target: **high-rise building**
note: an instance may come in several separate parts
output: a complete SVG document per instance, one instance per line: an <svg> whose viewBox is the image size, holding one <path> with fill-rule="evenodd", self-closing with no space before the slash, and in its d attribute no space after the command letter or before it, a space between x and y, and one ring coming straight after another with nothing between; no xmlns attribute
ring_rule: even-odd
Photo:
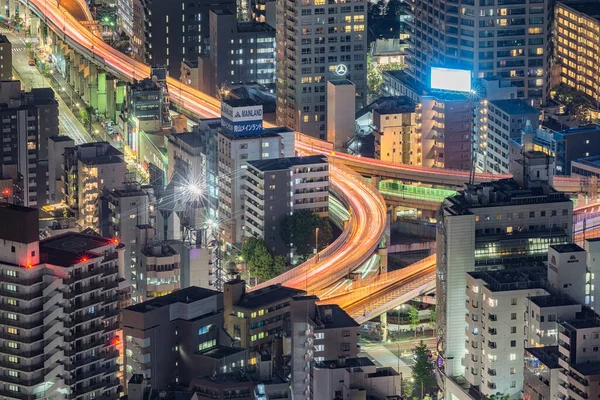
<svg viewBox="0 0 600 400"><path fill-rule="evenodd" d="M0 228L2 243L0 250L0 291L2 315L0 333L1 397L23 399L34 398L42 394L46 397L65 396L75 398L91 397L113 399L119 398L118 389L123 383L117 378L121 373L117 359L123 356L121 332L119 324L119 305L121 301L119 282L122 267L119 262L123 246L114 240L93 235L70 233L39 241L38 210L3 203L0 207L0 218L3 222Z"/></svg>
<svg viewBox="0 0 600 400"><path fill-rule="evenodd" d="M479 142L483 144L482 154L483 152L484 171L499 174L506 174L510 173L510 151L509 142L511 138L517 138L521 136L521 131L527 128L538 129L539 123L540 111L527 104L527 102L521 99L507 99L503 100L496 100L486 101L483 109L485 113L483 117L486 120L479 125L479 129L483 129L485 137Z"/></svg>
<svg viewBox="0 0 600 400"><path fill-rule="evenodd" d="M99 201L99 232L104 236L117 238L126 245L124 253L124 277L133 285L133 296L137 301L137 286L138 266L140 262L140 255L137 249L137 227L154 223L154 200L151 188L146 187L142 188L137 183L126 182L124 186L117 189L103 191Z"/></svg>
<svg viewBox="0 0 600 400"><path fill-rule="evenodd" d="M5 35L0 35L0 80L12 80L13 73L12 68L12 44Z"/></svg>
<svg viewBox="0 0 600 400"><path fill-rule="evenodd" d="M282 338L291 334L291 328L288 322L290 315L290 308L295 296L305 294L302 290L292 288L279 285L272 285L259 290L247 293L245 287L245 281L237 279L225 283L223 291L224 301L224 313L225 317L224 328L233 339L239 342L240 347L248 349L249 353L248 369L256 369L261 358L259 352L266 351L270 353L271 359L275 359L277 354L281 355L282 349ZM274 360L279 362L281 367L281 360Z"/></svg>
<svg viewBox="0 0 600 400"><path fill-rule="evenodd" d="M544 102L549 89L550 77L549 61L551 56L552 9L550 0L538 0L525 4L519 1L475 1L471 0L458 4L448 1L438 2L434 0L414 0L412 9L413 17L410 22L414 47L414 56L406 58L411 73L418 82L429 82L429 68L433 66L456 67L472 71L473 77L486 79L497 77L510 80L518 88L517 97L533 100L538 103Z"/></svg>
<svg viewBox="0 0 600 400"><path fill-rule="evenodd" d="M129 38L131 49L130 55L136 59L141 61L145 60L146 53L145 22L145 16L144 11L145 1L141 0L121 0L117 2L117 23L121 31L127 34Z"/></svg>
<svg viewBox="0 0 600 400"><path fill-rule="evenodd" d="M212 0L194 0L175 4L168 1L149 0L144 2L145 24L146 61L151 65L166 66L169 75L179 80L181 62L190 59L195 60L200 55L208 51L209 41L209 10L217 8L236 10L236 0L222 0L215 4Z"/></svg>
<svg viewBox="0 0 600 400"><path fill-rule="evenodd" d="M125 181L126 165L123 154L106 142L84 144L74 147L65 149L64 162L64 186L65 200L70 209L77 214L78 223L81 227L99 230L100 226L98 201L103 189L112 190L122 187Z"/></svg>
<svg viewBox="0 0 600 400"><path fill-rule="evenodd" d="M63 180L64 170L64 158L65 150L68 148L74 147L74 140L67 136L53 136L48 139L48 188L49 194L48 199L50 203L61 203L64 199L64 184Z"/></svg>
<svg viewBox="0 0 600 400"><path fill-rule="evenodd" d="M19 81L15 82L1 82L2 101L7 101L0 105L0 119L2 123L2 137L3 143L2 152L1 171L0 175L5 179L11 179L13 183L12 197L15 202L27 206L40 207L48 203L48 138L58 135L58 104L55 99L52 89L42 88L33 90L22 94Z"/></svg>
<svg viewBox="0 0 600 400"><path fill-rule="evenodd" d="M327 158L321 156L309 156L255 161L249 161L245 176L244 234L248 237L258 237L265 241L270 250L280 255L288 255L289 249L281 238L280 227L285 217L298 210L309 210L325 219L328 215L329 183L329 171Z"/></svg>
<svg viewBox="0 0 600 400"><path fill-rule="evenodd" d="M229 10L211 10L209 14L210 32L210 51L208 57L200 57L198 63L199 70L208 70L201 76L208 76L209 80L197 78L200 85L199 89L213 96L217 96L221 88L233 85L245 85L255 83L263 85L269 89L275 91L275 29L268 24L251 21L238 21L234 12Z"/></svg>
<svg viewBox="0 0 600 400"><path fill-rule="evenodd" d="M298 3L294 0L277 2L277 124L320 138L325 139L327 131L326 124L326 83L330 80L348 79L356 85L356 109L365 106L367 85L366 78L367 63L366 59L367 47L367 5L361 1L349 1L342 3L328 3L324 0L311 0Z"/></svg>
<svg viewBox="0 0 600 400"><path fill-rule="evenodd" d="M571 242L573 204L565 195L554 190L547 166L548 162L546 155L531 154L515 173L515 180L506 180L467 186L454 197L447 198L442 205L439 215L438 231L437 272L438 329L441 339L445 376L464 375L465 369L461 362L465 355L465 333L466 323L464 319L466 272L489 269L494 266L526 262L535 260L542 261L546 258L548 246Z"/></svg>
<svg viewBox="0 0 600 400"><path fill-rule="evenodd" d="M262 107L248 100L241 99L223 101L221 129L218 134L218 171L219 219L222 223L223 227L221 238L227 245L236 245L242 242L243 235L243 195L244 173L248 161L274 159L294 156L294 132L287 128L262 128Z"/></svg>
<svg viewBox="0 0 600 400"><path fill-rule="evenodd" d="M472 163L473 99L467 95L453 93L449 94L440 92L430 96L421 96L421 101L417 109L417 124L421 124L421 137L412 148L413 155L416 151L417 158L422 157L422 166L466 170L471 169Z"/></svg>
<svg viewBox="0 0 600 400"><path fill-rule="evenodd" d="M227 372L233 369L243 367L247 361L247 350L231 347L232 340L223 329L223 293L198 287L189 287L164 296L155 298L129 307L122 311L125 354L124 359L127 381L139 374L145 377L152 388L157 390L165 389L170 385L189 385L193 378L204 375L211 375L218 372Z"/></svg>
<svg viewBox="0 0 600 400"><path fill-rule="evenodd" d="M595 55L597 51L594 44L600 39L600 21L597 17L600 13L600 2L593 0L571 1L557 1L554 10L554 50L557 66L560 70L559 75L560 82L580 91L590 97L599 100L600 96L600 62Z"/></svg>

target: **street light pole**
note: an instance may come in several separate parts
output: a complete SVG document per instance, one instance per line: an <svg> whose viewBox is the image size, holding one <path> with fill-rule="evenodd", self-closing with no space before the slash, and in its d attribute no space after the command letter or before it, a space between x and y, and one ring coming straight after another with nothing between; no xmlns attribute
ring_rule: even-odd
<svg viewBox="0 0 600 400"><path fill-rule="evenodd" d="M319 227L315 228L315 246L316 262L320 261L319 260L318 243Z"/></svg>

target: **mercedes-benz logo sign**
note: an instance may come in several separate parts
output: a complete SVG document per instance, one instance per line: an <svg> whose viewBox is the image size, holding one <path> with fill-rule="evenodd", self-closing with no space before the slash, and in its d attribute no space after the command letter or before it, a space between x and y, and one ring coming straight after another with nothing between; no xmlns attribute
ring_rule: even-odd
<svg viewBox="0 0 600 400"><path fill-rule="evenodd" d="M348 70L347 66L343 64L340 64L336 66L335 73L339 76L343 76L347 74Z"/></svg>

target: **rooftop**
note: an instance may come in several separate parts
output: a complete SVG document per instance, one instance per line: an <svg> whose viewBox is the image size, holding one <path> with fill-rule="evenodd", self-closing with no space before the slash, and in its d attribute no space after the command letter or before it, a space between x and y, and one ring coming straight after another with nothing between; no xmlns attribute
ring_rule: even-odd
<svg viewBox="0 0 600 400"><path fill-rule="evenodd" d="M271 33L275 36L275 29L269 25L265 23L261 23L253 21L241 21L237 23L237 29L238 33L249 33L266 32Z"/></svg>
<svg viewBox="0 0 600 400"><path fill-rule="evenodd" d="M250 99L227 99L222 102L232 107L244 107L260 105L254 101Z"/></svg>
<svg viewBox="0 0 600 400"><path fill-rule="evenodd" d="M576 11L600 22L600 0L567 0L565 1L559 1L558 4L563 4Z"/></svg>
<svg viewBox="0 0 600 400"><path fill-rule="evenodd" d="M333 360L327 360L319 362L315 362L315 369L329 369L348 368L352 368L368 366L374 366L375 364L369 358L365 357L360 357L356 358L341 359L341 364L339 359Z"/></svg>
<svg viewBox="0 0 600 400"><path fill-rule="evenodd" d="M327 163L326 157L321 155L312 155L314 156L296 157L273 159L250 161L248 163L260 171L268 171L283 170L291 168L295 166L318 164L323 163Z"/></svg>
<svg viewBox="0 0 600 400"><path fill-rule="evenodd" d="M402 54L402 43L399 39L395 38L396 39L378 39L373 43L373 47L372 54L375 56L379 56L391 54L391 55Z"/></svg>
<svg viewBox="0 0 600 400"><path fill-rule="evenodd" d="M597 362L592 362L580 363L570 366L573 368L582 375L585 376L596 376L600 375L600 361L595 361Z"/></svg>
<svg viewBox="0 0 600 400"><path fill-rule="evenodd" d="M573 305L578 305L579 303L570 297L566 293L560 292L559 293L547 295L529 297L529 300L541 308L548 307L553 307Z"/></svg>
<svg viewBox="0 0 600 400"><path fill-rule="evenodd" d="M403 112L411 112L415 110L415 104L411 99L405 96L388 96L384 97L380 97L371 103L356 112L356 119L361 117L370 112L376 111L380 114L391 114Z"/></svg>
<svg viewBox="0 0 600 400"><path fill-rule="evenodd" d="M493 100L489 102L491 104L500 109L506 113L510 115L514 115L535 114L541 112L535 108L531 106L525 101L521 99L506 99L504 100Z"/></svg>
<svg viewBox="0 0 600 400"><path fill-rule="evenodd" d="M94 252L93 250L112 244L119 244L112 239L90 234L72 232L68 232L64 234L46 239L40 242L40 249L41 259L50 264L67 267L95 258L101 257L101 255Z"/></svg>
<svg viewBox="0 0 600 400"><path fill-rule="evenodd" d="M494 292L517 290L540 289L540 295L544 294L543 290L547 288L548 284L546 280L547 273L546 268L540 267L532 267L528 268L514 268L498 270L468 272L467 274L474 278L482 280L489 289Z"/></svg>
<svg viewBox="0 0 600 400"><path fill-rule="evenodd" d="M188 304L218 295L220 292L208 289L193 286L191 287L185 288L167 295L159 297L128 307L127 310L135 312L139 312L143 313L174 304L179 303Z"/></svg>
<svg viewBox="0 0 600 400"><path fill-rule="evenodd" d="M321 305L317 306L317 309L320 325L318 329L328 329L345 328L356 327L361 326L339 306L334 304L329 305Z"/></svg>
<svg viewBox="0 0 600 400"><path fill-rule="evenodd" d="M343 86L354 85L354 83L347 79L341 79L339 80L333 80L327 81L330 83L335 86Z"/></svg>
<svg viewBox="0 0 600 400"><path fill-rule="evenodd" d="M590 157L580 158L572 162L573 163L577 163L585 165L596 168L600 168L600 156L592 156Z"/></svg>
<svg viewBox="0 0 600 400"><path fill-rule="evenodd" d="M60 135L62 136L53 136L48 139L51 140L55 142L69 142L67 141L73 142L73 139L68 136L64 136Z"/></svg>
<svg viewBox="0 0 600 400"><path fill-rule="evenodd" d="M568 243L566 244L552 245L551 248L555 250L559 253L583 252L585 251L585 250L576 244L572 243Z"/></svg>
<svg viewBox="0 0 600 400"><path fill-rule="evenodd" d="M512 179L503 179L495 181L482 183L473 185L469 184L464 184L464 189L458 192L455 196L446 198L443 205L444 211L452 215L467 215L472 214L472 209L484 207L509 206L518 206L527 204L552 203L559 202L572 203L570 199L562 193L558 192L549 185L544 185L527 189L520 187L516 181Z"/></svg>
<svg viewBox="0 0 600 400"><path fill-rule="evenodd" d="M298 295L304 294L304 291L280 285L270 285L270 286L244 294L240 301L234 306L251 310L264 307L276 303L280 302Z"/></svg>
<svg viewBox="0 0 600 400"><path fill-rule="evenodd" d="M558 360L559 354L558 346L548 346L544 347L526 348L525 350L531 354L532 356L536 358L550 369L554 369L559 368Z"/></svg>
<svg viewBox="0 0 600 400"><path fill-rule="evenodd" d="M197 354L214 359L220 360L226 357L246 351L246 349L238 348L231 347L218 345L209 349L197 352Z"/></svg>
<svg viewBox="0 0 600 400"><path fill-rule="evenodd" d="M593 316L593 317L588 314L584 314L581 318L574 319L563 323L566 327L571 327L575 329L584 329L600 327L600 321L597 316Z"/></svg>

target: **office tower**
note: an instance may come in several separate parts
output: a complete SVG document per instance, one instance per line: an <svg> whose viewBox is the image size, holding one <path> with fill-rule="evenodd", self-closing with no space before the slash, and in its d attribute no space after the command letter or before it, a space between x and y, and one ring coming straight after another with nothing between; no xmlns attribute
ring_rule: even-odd
<svg viewBox="0 0 600 400"><path fill-rule="evenodd" d="M366 102L366 90L367 14L367 4L359 1L350 1L343 3L328 3L324 0L311 0L298 3L294 0L277 2L277 124L323 139L326 137L326 82L330 80L348 79L356 85L356 109L363 107Z"/></svg>
<svg viewBox="0 0 600 400"><path fill-rule="evenodd" d="M430 96L422 96L420 104L417 108L417 124L421 123L421 137L412 151L417 153L417 157L422 156L422 166L452 169L470 170L472 165L471 157L472 153L473 98L465 94L450 94L441 92Z"/></svg>
<svg viewBox="0 0 600 400"><path fill-rule="evenodd" d="M410 72L418 82L429 82L429 69L432 65L471 70L474 78L487 79L497 77L510 80L518 89L517 94L518 98L526 98L538 104L544 102L549 89L550 80L549 67L550 53L552 41L551 32L552 8L549 0L538 0L524 4L518 1L469 1L458 4L449 2L437 3L433 0L415 0L413 11L414 18L410 23L413 33L414 57L407 57Z"/></svg>
<svg viewBox="0 0 600 400"><path fill-rule="evenodd" d="M554 84L562 83L582 92L593 99L600 100L600 63L596 55L597 51L594 45L600 38L600 22L597 17L600 10L599 2L592 0L556 2L554 9L554 51L556 66L559 70L559 81Z"/></svg>
<svg viewBox="0 0 600 400"><path fill-rule="evenodd" d="M569 243L569 244L550 246L548 250L548 281L555 287L562 290L567 293L580 304L590 305L590 294L588 285L590 280L589 271L587 265L587 254L585 250L576 244Z"/></svg>
<svg viewBox="0 0 600 400"><path fill-rule="evenodd" d="M124 257L124 276L132 285L134 291L133 296L137 301L138 292L137 287L138 266L140 261L140 255L137 249L137 227L141 225L153 224L155 219L154 210L155 203L151 188L146 187L142 188L135 182L126 182L120 188L111 190L103 190L98 202L99 216L99 232L104 236L117 238L125 244Z"/></svg>
<svg viewBox="0 0 600 400"><path fill-rule="evenodd" d="M123 154L107 142L85 143L75 147L65 149L64 162L64 184L65 200L70 209L77 215L78 225L83 228L91 228L95 230L100 230L99 219L98 199L104 189L111 190L119 188L125 183L126 165Z"/></svg>
<svg viewBox="0 0 600 400"><path fill-rule="evenodd" d="M118 378L120 371L117 358L122 356L121 335L119 324L119 304L122 300L119 285L120 256L123 246L114 240L93 235L70 233L39 241L38 210L3 203L0 208L2 246L0 250L1 267L0 282L2 321L0 330L2 361L0 380L3 385L2 397L11 398L34 398L43 393L44 397L89 397L115 399L119 398L118 387L123 384Z"/></svg>
<svg viewBox="0 0 600 400"><path fill-rule="evenodd" d="M251 0L250 11L250 18L255 21L260 22L266 23L276 29L276 15L277 9L275 0Z"/></svg>
<svg viewBox="0 0 600 400"><path fill-rule="evenodd" d="M444 372L446 376L464 375L464 366L460 363L465 355L465 323L464 318L466 273L475 270L493 269L494 266L544 260L549 246L571 242L573 205L565 195L554 190L551 186L551 178L548 174L546 155L530 154L515 172L515 180L504 180L474 185L468 185L454 197L447 198L442 205L438 218L437 282L438 316L437 328L441 339L442 355L445 360Z"/></svg>
<svg viewBox="0 0 600 400"><path fill-rule="evenodd" d="M155 298L129 307L122 311L125 354L124 363L128 380L137 375L143 375L154 390L166 389L169 385L187 386L197 376L229 371L232 368L239 368L245 365L247 358L247 350L231 348L231 338L223 331L223 294L213 290L195 287L189 287L164 296Z"/></svg>
<svg viewBox="0 0 600 400"><path fill-rule="evenodd" d="M24 93L20 91L20 82L2 82L2 100L7 102L0 105L0 119L2 123L2 170L0 175L6 179L11 179L13 183L12 193L15 202L26 206L40 207L48 203L48 183L47 179L48 165L48 139L52 136L58 135L58 104L51 89L34 89L30 92Z"/></svg>
<svg viewBox="0 0 600 400"><path fill-rule="evenodd" d="M335 150L341 151L348 148L351 140L355 134L355 128L354 119L347 115L348 110L352 110L355 106L355 95L356 91L354 83L346 79L341 80L332 80L327 82L327 141L333 144Z"/></svg>
<svg viewBox="0 0 600 400"><path fill-rule="evenodd" d="M223 291L225 321L224 328L233 339L239 342L240 347L248 349L249 353L248 369L251 371L257 369L259 363L263 357L260 353L264 351L270 354L270 359L282 366L280 358L282 350L282 338L291 334L288 322L290 315L290 306L296 296L304 294L302 290L295 289L279 285L272 285L259 290L247 293L245 287L245 281L237 279L225 283Z"/></svg>
<svg viewBox="0 0 600 400"><path fill-rule="evenodd" d="M12 68L12 44L5 35L0 35L0 80L12 80L13 75Z"/></svg>
<svg viewBox="0 0 600 400"><path fill-rule="evenodd" d="M181 61L197 59L199 55L207 53L209 44L209 10L217 8L236 10L236 0L223 0L215 3L210 0L195 0L176 3L165 1L152 0L146 1L144 5L146 28L146 61L151 65L162 65L167 67L168 74L178 80L179 76Z"/></svg>
<svg viewBox="0 0 600 400"><path fill-rule="evenodd" d="M510 153L509 142L511 138L520 138L522 129L537 129L539 125L540 111L530 106L524 100L518 99L501 99L497 100L485 101L485 105L479 109L483 112L483 120L479 127L484 133L484 137L479 141L482 145L482 155L483 171L498 174L508 174L510 171Z"/></svg>
<svg viewBox="0 0 600 400"><path fill-rule="evenodd" d="M309 210L325 219L328 215L329 183L329 171L327 158L320 156L308 156L255 161L249 161L245 174L246 187L244 193L245 198L244 215L244 232L247 237L257 237L265 241L269 249L280 255L289 255L290 250L283 241L280 234L280 227L285 217L298 210Z"/></svg>
<svg viewBox="0 0 600 400"><path fill-rule="evenodd" d="M53 136L48 139L48 188L49 194L48 199L49 203L61 203L64 199L64 184L63 180L64 170L64 156L66 148L74 147L74 140L67 136Z"/></svg>
<svg viewBox="0 0 600 400"><path fill-rule="evenodd" d="M218 215L223 227L220 238L229 246L235 246L242 242L243 234L243 197L244 173L248 161L274 159L294 156L294 132L286 128L262 128L262 106L247 100L227 100L222 103L222 117L221 128L218 134L218 184L219 208Z"/></svg>
<svg viewBox="0 0 600 400"><path fill-rule="evenodd" d="M558 320L574 318L582 310L582 306L565 294L550 285L546 279L546 268L540 263L539 265L487 271L467 272L465 292L467 297L465 321L467 321L464 363L464 377L468 383L484 396L490 396L498 392L513 396L518 395L523 388L524 347L531 346L557 345L558 336ZM446 383L446 390L457 396L456 386Z"/></svg>
<svg viewBox="0 0 600 400"><path fill-rule="evenodd" d="M142 0L119 0L117 3L117 23L121 31L125 33L129 38L131 49L130 55L137 60L144 61L146 53L145 42L145 26L144 3Z"/></svg>
<svg viewBox="0 0 600 400"><path fill-rule="evenodd" d="M219 91L224 87L234 85L245 85L255 83L263 85L269 89L275 91L275 29L267 24L251 21L238 21L234 12L230 10L211 10L209 14L210 34L210 51L208 57L200 58L198 62L199 70L203 70L202 75L209 79L197 79L200 85L199 89L213 96L223 95Z"/></svg>

